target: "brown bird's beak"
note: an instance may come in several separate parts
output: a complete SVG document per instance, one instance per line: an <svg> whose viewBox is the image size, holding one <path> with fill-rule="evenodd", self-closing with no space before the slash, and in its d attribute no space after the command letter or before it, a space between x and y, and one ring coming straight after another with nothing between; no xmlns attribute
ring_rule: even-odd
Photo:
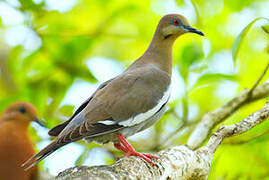
<svg viewBox="0 0 269 180"><path fill-rule="evenodd" d="M190 26L186 26L183 28L185 28L187 32L199 34L199 35L204 36L204 34L200 31Z"/></svg>
<svg viewBox="0 0 269 180"><path fill-rule="evenodd" d="M45 127L44 123L39 119L37 118L33 118L33 121L40 125L40 126Z"/></svg>

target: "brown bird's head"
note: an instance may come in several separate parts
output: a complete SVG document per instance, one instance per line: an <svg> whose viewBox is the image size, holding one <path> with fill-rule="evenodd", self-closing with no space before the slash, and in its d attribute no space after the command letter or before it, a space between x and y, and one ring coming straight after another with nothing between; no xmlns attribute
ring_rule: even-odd
<svg viewBox="0 0 269 180"><path fill-rule="evenodd" d="M194 33L204 36L204 34L200 31L190 26L188 22L184 16L177 14L171 14L164 16L160 21L158 27L159 32L161 33L164 38L165 39L172 38L174 39L179 36L185 33Z"/></svg>
<svg viewBox="0 0 269 180"><path fill-rule="evenodd" d="M29 123L32 121L37 122L39 125L44 126L44 125L37 117L37 112L35 108L32 104L24 102L18 102L11 105L4 111L3 115L4 119L18 121L28 124Z"/></svg>

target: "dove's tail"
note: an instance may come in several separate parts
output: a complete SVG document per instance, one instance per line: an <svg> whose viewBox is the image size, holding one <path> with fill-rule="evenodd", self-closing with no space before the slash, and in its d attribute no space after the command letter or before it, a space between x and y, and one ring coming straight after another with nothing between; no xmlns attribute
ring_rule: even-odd
<svg viewBox="0 0 269 180"><path fill-rule="evenodd" d="M51 154L59 148L65 144L61 144L61 145L57 143L57 139L56 139L52 142L38 153L34 155L21 165L22 169L23 167L25 171L26 171L30 169L34 166L39 162Z"/></svg>

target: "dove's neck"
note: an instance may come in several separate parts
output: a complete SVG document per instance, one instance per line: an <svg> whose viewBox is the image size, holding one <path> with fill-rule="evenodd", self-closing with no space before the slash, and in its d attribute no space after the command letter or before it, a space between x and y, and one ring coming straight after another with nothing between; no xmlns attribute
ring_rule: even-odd
<svg viewBox="0 0 269 180"><path fill-rule="evenodd" d="M157 66L164 71L170 74L171 76L172 70L172 50L175 39L178 38L173 36L165 37L157 30L151 42L151 43L146 51L132 66L138 66L150 63L151 64L153 64Z"/></svg>

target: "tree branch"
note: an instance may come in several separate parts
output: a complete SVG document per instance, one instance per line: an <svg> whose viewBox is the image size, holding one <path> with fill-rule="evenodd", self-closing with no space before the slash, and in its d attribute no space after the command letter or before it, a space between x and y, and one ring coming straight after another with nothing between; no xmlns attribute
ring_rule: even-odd
<svg viewBox="0 0 269 180"><path fill-rule="evenodd" d="M208 113L203 116L201 121L198 124L188 140L187 145L189 147L192 149L195 149L199 147L209 135L211 131L215 126L223 121L229 116L233 113L239 108L245 104L267 97L269 94L269 82L265 83L255 88L255 89L245 90L238 95L223 106L219 108L214 111ZM251 91L250 90L253 92L249 93Z"/></svg>
<svg viewBox="0 0 269 180"><path fill-rule="evenodd" d="M196 150L192 150L183 145L164 150L156 154L161 158L153 162L157 165L153 166L147 163L142 159L138 157L126 157L121 159L111 166L100 166L88 167L84 166L71 168L64 171L57 176L55 180L69 180L74 179L78 180L93 179L120 180L125 179L125 180L134 179L161 179L178 180L176 179L187 180L191 179L200 180L207 179L209 172L212 159L215 151L226 137L240 134L245 132L267 119L269 116L269 102L264 107L243 120L233 125L221 126L211 137L208 144Z"/></svg>
<svg viewBox="0 0 269 180"><path fill-rule="evenodd" d="M269 117L269 102L267 102L265 106L261 109L252 114L243 120L235 124L231 125L224 125L219 128L211 137L208 142L207 145L204 146L200 149L207 149L213 152L210 153L214 153L215 152L217 148L223 140L224 138L232 136L241 134L245 132L264 121L265 120Z"/></svg>
<svg viewBox="0 0 269 180"><path fill-rule="evenodd" d="M214 127L218 124L223 121L240 107L247 103L254 101L260 98L263 98L269 95L269 84L268 82L263 84L263 85L258 88L257 87L268 70L269 66L269 62L268 62L264 70L252 87L251 89L247 90L244 91L227 103L223 106L212 112L208 113L204 115L194 131L192 133L189 139L188 140L187 144L190 148L194 149L199 147L209 135L209 134Z"/></svg>
<svg viewBox="0 0 269 180"><path fill-rule="evenodd" d="M258 139L261 139L263 138L263 142L264 140L268 140L264 138L269 134L269 129L268 129L264 131L255 135L252 137L246 138L248 139L239 140L235 140L223 143L226 145L239 145L247 143L254 141ZM260 143L261 140L259 140Z"/></svg>

